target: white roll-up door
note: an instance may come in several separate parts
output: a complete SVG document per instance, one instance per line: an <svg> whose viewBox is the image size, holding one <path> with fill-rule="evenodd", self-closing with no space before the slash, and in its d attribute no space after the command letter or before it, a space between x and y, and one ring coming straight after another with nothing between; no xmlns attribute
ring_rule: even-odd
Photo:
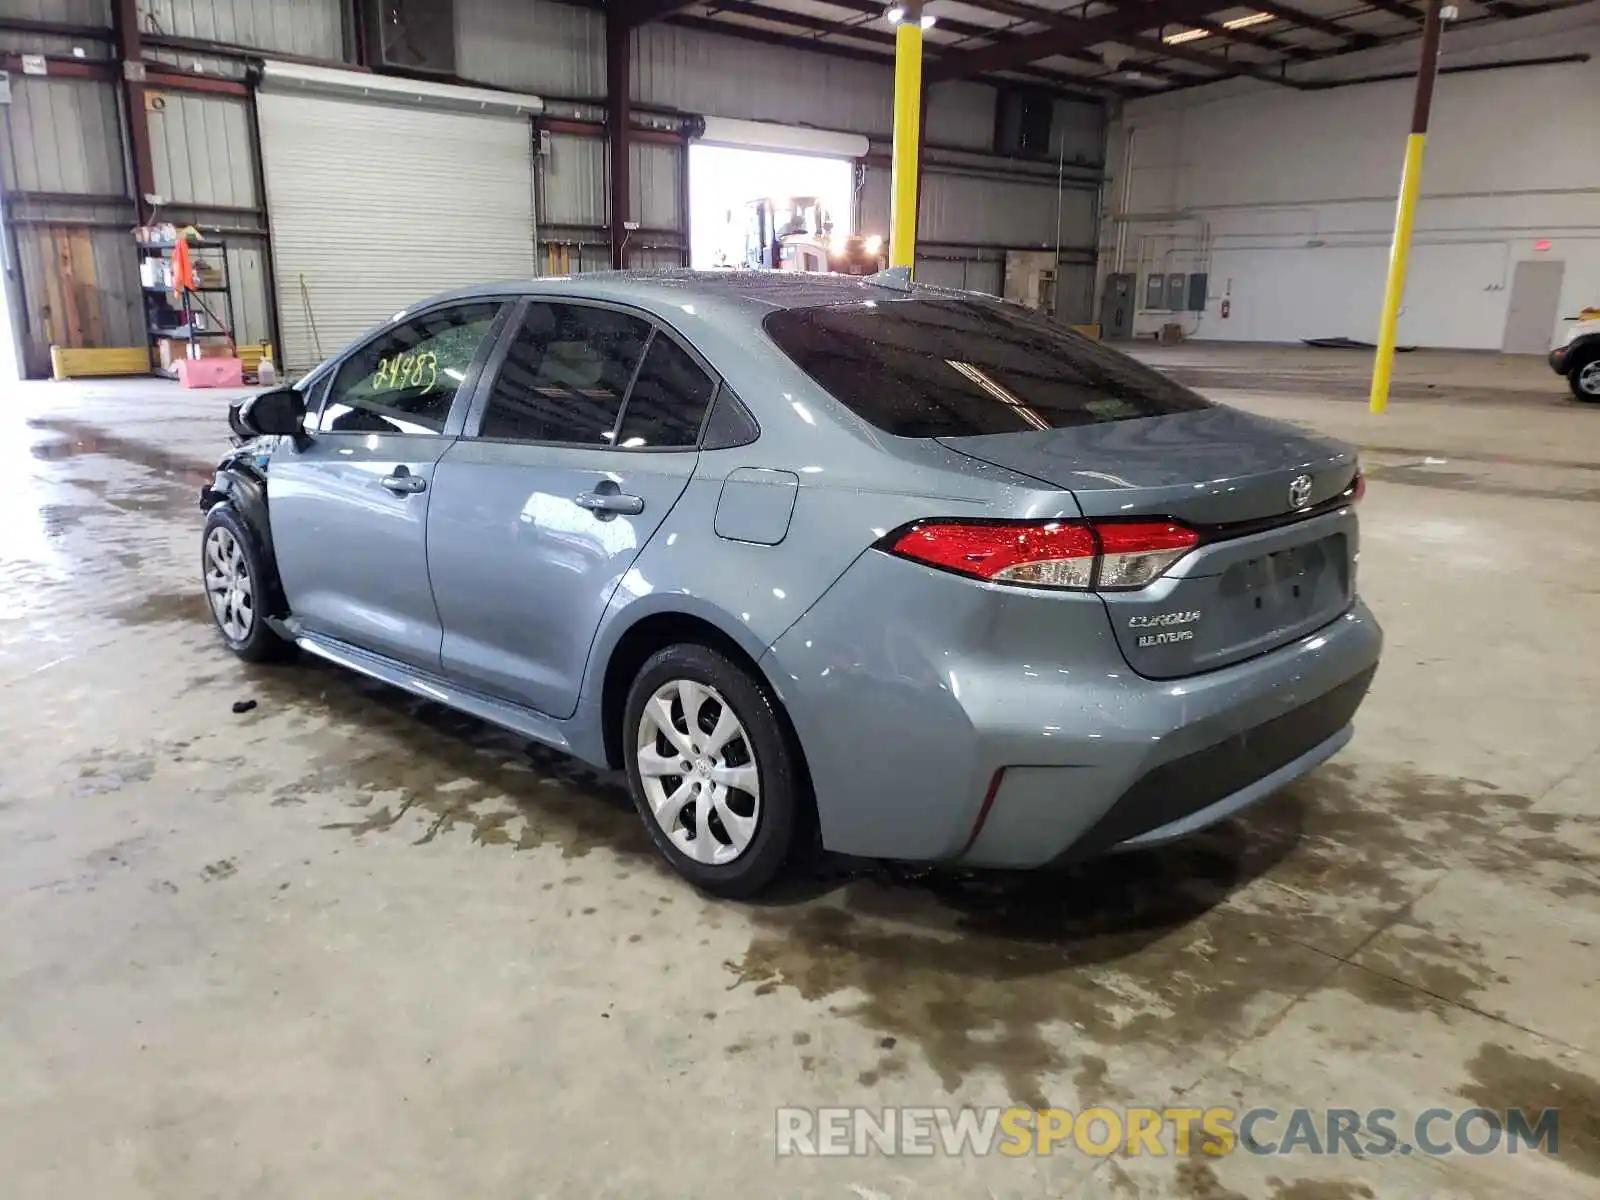
<svg viewBox="0 0 1600 1200"><path fill-rule="evenodd" d="M280 361L292 372L304 371L380 320L436 291L482 282L532 276L535 270L531 127L527 114L468 112L313 92L263 90L256 96L283 342Z"/></svg>

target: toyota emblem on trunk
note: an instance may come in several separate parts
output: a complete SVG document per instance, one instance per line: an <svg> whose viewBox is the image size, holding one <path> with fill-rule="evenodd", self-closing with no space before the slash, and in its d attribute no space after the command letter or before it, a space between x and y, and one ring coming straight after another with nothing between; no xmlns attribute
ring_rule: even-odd
<svg viewBox="0 0 1600 1200"><path fill-rule="evenodd" d="M1302 475L1295 478L1289 486L1289 499L1292 509L1299 509L1305 507L1310 501L1313 488L1313 479L1307 475Z"/></svg>

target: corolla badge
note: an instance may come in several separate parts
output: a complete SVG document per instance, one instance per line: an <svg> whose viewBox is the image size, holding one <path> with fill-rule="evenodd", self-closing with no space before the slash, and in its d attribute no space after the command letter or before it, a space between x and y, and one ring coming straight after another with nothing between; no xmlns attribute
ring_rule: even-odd
<svg viewBox="0 0 1600 1200"><path fill-rule="evenodd" d="M1313 479L1308 475L1302 475L1295 478L1289 485L1289 499L1292 509L1300 509L1305 507L1309 504L1313 489Z"/></svg>

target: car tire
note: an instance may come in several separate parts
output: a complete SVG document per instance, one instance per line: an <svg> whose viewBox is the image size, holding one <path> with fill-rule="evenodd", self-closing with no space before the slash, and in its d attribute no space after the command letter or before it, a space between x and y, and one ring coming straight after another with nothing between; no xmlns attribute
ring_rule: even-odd
<svg viewBox="0 0 1600 1200"><path fill-rule="evenodd" d="M1600 350L1595 350L1579 359L1570 369L1567 376L1572 392L1576 399L1588 403L1600 403Z"/></svg>
<svg viewBox="0 0 1600 1200"><path fill-rule="evenodd" d="M207 606L219 636L233 653L245 661L260 663L284 660L294 654L295 646L272 629L267 620L271 596L275 594L276 582L271 576L257 539L247 524L227 502L215 505L208 513L202 537L201 564L202 583Z"/></svg>
<svg viewBox="0 0 1600 1200"><path fill-rule="evenodd" d="M782 874L803 828L810 801L805 775L777 704L764 682L717 650L697 643L681 643L660 650L644 664L629 690L624 717L624 753L630 793L657 850L681 875L703 891L723 898L748 898L762 891ZM727 736L724 713L730 715L738 731Z"/></svg>

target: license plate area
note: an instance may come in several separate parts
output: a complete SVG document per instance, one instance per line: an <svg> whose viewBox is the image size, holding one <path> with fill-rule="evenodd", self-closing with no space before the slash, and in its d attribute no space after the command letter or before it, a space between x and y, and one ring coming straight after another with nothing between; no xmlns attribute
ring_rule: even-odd
<svg viewBox="0 0 1600 1200"><path fill-rule="evenodd" d="M1224 596L1247 611L1267 615L1284 615L1297 611L1309 612L1327 603L1330 577L1344 574L1346 560L1343 534L1336 534L1316 541L1290 547L1233 564L1222 576L1221 589ZM1341 595L1346 591L1341 578L1336 589Z"/></svg>

